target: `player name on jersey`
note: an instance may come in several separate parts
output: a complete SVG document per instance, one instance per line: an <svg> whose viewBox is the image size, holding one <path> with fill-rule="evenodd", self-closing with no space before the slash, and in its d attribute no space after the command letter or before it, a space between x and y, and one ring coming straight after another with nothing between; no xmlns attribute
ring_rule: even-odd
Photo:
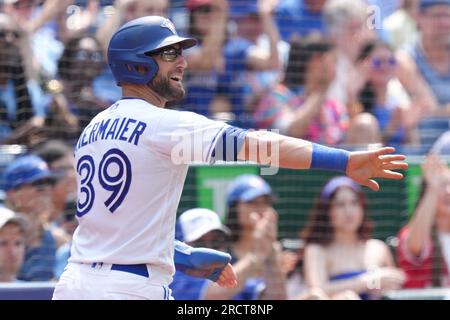
<svg viewBox="0 0 450 320"><path fill-rule="evenodd" d="M147 124L141 121L126 117L121 118L110 119L105 119L89 124L83 131L77 143L75 151L98 140L119 140L138 145L140 137L144 132L147 126Z"/></svg>

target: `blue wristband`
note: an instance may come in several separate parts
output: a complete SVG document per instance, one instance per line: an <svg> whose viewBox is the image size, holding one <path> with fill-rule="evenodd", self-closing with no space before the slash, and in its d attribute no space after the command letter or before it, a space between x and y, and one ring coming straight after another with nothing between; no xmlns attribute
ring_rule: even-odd
<svg viewBox="0 0 450 320"><path fill-rule="evenodd" d="M347 164L350 152L342 149L332 148L321 145L320 144L312 143L312 152L311 169L321 169L338 171L346 173Z"/></svg>

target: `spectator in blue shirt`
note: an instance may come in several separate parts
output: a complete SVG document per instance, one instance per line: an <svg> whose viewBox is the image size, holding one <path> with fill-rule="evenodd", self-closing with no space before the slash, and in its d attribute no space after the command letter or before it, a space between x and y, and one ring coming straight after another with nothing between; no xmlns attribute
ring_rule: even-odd
<svg viewBox="0 0 450 320"><path fill-rule="evenodd" d="M26 219L29 226L27 234L25 255L24 262L19 274L18 279L26 281L48 281L54 278L53 268L55 263L56 243L51 233L47 228L48 217L51 211L52 203L52 188L56 179L54 175L49 171L45 161L34 155L26 155L15 160L8 165L5 170L3 176L4 187L6 194L6 206L14 211L22 213Z"/></svg>
<svg viewBox="0 0 450 320"><path fill-rule="evenodd" d="M398 75L400 81L416 103L415 111L421 119L419 126L422 144L429 145L435 141L441 133L449 129L448 119L450 115L450 74L450 0L420 0L417 20L420 33L420 37L416 43L411 44L396 54L399 62Z"/></svg>
<svg viewBox="0 0 450 320"><path fill-rule="evenodd" d="M279 50L280 40L273 13L276 4L273 0L247 1L232 0L230 4L230 17L236 24L236 34L231 36L224 46L225 70L219 78L218 84L217 95L211 107L215 113L224 112L230 112L234 114L237 120L235 124L244 127L250 127L254 126L251 114L255 108L264 91L276 82L282 66ZM266 40L266 46L259 44L263 36Z"/></svg>
<svg viewBox="0 0 450 320"><path fill-rule="evenodd" d="M322 16L322 9L326 1L327 0L281 0L276 8L275 13L277 23L281 36L284 41L290 42L294 36L307 36L313 33L323 33L324 30Z"/></svg>
<svg viewBox="0 0 450 320"><path fill-rule="evenodd" d="M183 102L183 108L206 116L210 115L210 107L217 90L219 73L223 71L225 62L223 52L223 47L226 35L226 30L228 14L228 6L226 0L187 0L186 5L189 10L189 23L188 32L189 36L196 38L200 43L192 50L188 50L185 54L189 67L186 73L186 96Z"/></svg>

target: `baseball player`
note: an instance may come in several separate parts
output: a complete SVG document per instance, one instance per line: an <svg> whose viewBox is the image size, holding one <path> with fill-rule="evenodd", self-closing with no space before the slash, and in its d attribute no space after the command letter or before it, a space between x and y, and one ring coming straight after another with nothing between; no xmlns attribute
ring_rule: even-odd
<svg viewBox="0 0 450 320"><path fill-rule="evenodd" d="M344 172L354 180L376 191L379 187L374 177L401 179L403 175L392 170L408 168L403 155L390 155L394 148L383 148L371 151L353 152L328 147L268 132L251 132L189 112L164 109L166 102L181 99L185 93L182 81L187 64L182 51L196 45L196 39L179 37L171 20L158 16L147 16L127 22L111 38L108 49L109 65L118 84L122 89L123 98L96 116L81 134L75 149L75 167L78 177L77 217L80 225L75 232L69 262L55 289L54 299L171 299L169 286L176 266L188 273L215 279L220 286L236 286L236 277L225 255L202 251L174 242L176 213L189 163L199 161L209 163L217 161L254 160L263 163L259 154L261 148L270 143L277 143L279 147L279 163L281 167L296 169L318 168Z"/></svg>

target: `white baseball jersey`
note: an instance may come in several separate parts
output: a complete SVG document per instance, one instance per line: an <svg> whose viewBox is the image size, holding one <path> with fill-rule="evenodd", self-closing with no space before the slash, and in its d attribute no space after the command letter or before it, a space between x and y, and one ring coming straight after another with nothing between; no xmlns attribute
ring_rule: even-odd
<svg viewBox="0 0 450 320"><path fill-rule="evenodd" d="M78 175L78 206L77 211L79 226L75 232L69 262L88 263L100 262L115 264L152 264L167 270L170 280L174 272L173 259L173 248L176 212L190 161L198 161L210 163L214 162L215 146L226 131L231 127L224 123L211 120L191 112L183 112L159 108L139 99L130 98L120 100L94 118L81 134L75 150L75 164Z"/></svg>

